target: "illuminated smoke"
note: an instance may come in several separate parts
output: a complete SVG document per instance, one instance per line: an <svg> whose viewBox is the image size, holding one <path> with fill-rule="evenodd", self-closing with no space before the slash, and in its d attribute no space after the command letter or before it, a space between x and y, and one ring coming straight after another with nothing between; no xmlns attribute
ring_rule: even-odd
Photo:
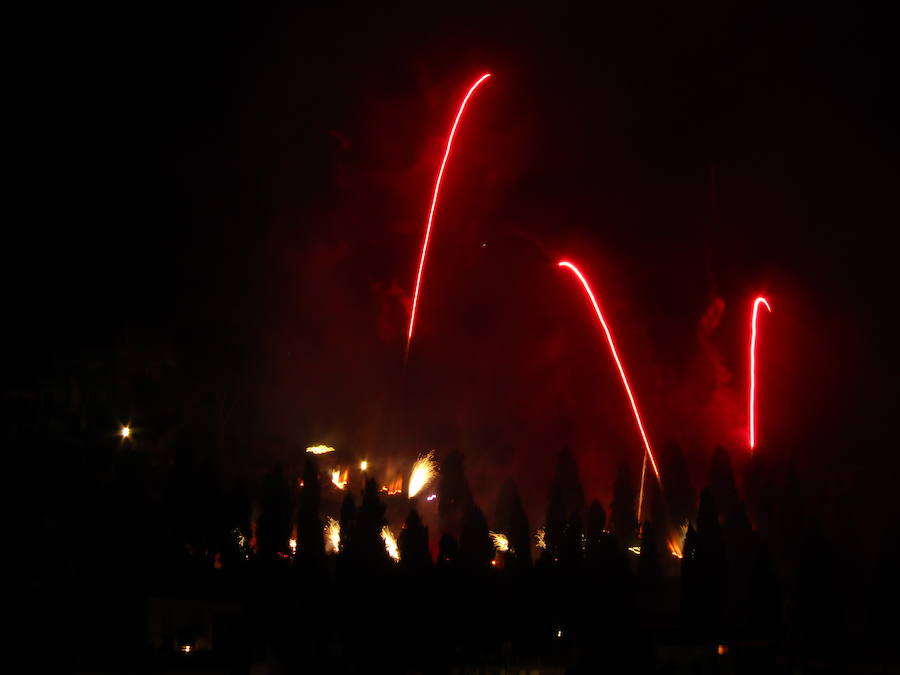
<svg viewBox="0 0 900 675"><path fill-rule="evenodd" d="M434 459L434 452L430 451L425 455L420 456L415 462L412 469L409 482L408 496L412 498L428 485L436 476L437 472L437 465Z"/></svg>
<svg viewBox="0 0 900 675"><path fill-rule="evenodd" d="M560 261L557 266L567 268L575 274L581 283L593 306L597 317L606 336L612 355L617 367L633 411L636 423L645 447L646 455L649 459L655 475L659 482L660 475L646 434L640 416L635 399L630 388L624 369L617 353L612 335L604 319L596 299L586 279L573 263L566 261ZM642 491L638 509L638 522L641 523L642 505Z"/></svg>
<svg viewBox="0 0 900 675"><path fill-rule="evenodd" d="M340 545L340 523L330 516L327 519L327 523L325 529L326 551L328 553L338 553Z"/></svg>
<svg viewBox="0 0 900 675"><path fill-rule="evenodd" d="M499 552L505 552L509 551L509 545L508 538L504 534L491 531L490 530L489 534L493 542L495 549Z"/></svg>
<svg viewBox="0 0 900 675"><path fill-rule="evenodd" d="M317 445L315 446L311 446L306 448L306 452L316 455L334 452L335 448L329 446L323 445Z"/></svg>
<svg viewBox="0 0 900 675"><path fill-rule="evenodd" d="M754 300L751 321L751 329L749 351L749 384L748 407L749 429L749 446L750 450L754 449L756 442L756 415L755 410L756 404L755 400L756 396L756 353L757 331L757 320L759 308L762 304L770 312L772 311L766 298L759 296Z"/></svg>
<svg viewBox="0 0 900 675"><path fill-rule="evenodd" d="M455 133L469 99L480 84L490 77L490 73L484 74L471 86L460 104L456 117L450 131L442 161L436 177L432 199L427 220L425 236L423 242L420 260L417 273L409 324L406 349L408 353L413 334L421 282L432 227L433 219L443 175L451 149Z"/></svg>
<svg viewBox="0 0 900 675"><path fill-rule="evenodd" d="M395 561L399 561L400 557L398 546L395 538L387 525L382 528L381 536L384 541L386 550L389 556Z"/></svg>

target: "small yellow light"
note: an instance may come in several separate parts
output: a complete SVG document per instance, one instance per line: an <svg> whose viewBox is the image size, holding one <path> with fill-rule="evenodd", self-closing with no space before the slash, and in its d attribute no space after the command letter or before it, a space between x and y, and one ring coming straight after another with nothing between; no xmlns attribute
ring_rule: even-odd
<svg viewBox="0 0 900 675"><path fill-rule="evenodd" d="M129 425L125 425L121 427L120 432L121 439L128 439L131 435L131 430Z"/></svg>
<svg viewBox="0 0 900 675"><path fill-rule="evenodd" d="M185 644L180 647L180 650L185 653L187 653L191 652L192 648L190 644Z"/></svg>
<svg viewBox="0 0 900 675"><path fill-rule="evenodd" d="M362 460L360 463L360 470L364 472L368 470L368 464L367 460Z"/></svg>
<svg viewBox="0 0 900 675"><path fill-rule="evenodd" d="M728 652L728 646L723 644L719 644L717 648L717 654L721 656L727 654Z"/></svg>

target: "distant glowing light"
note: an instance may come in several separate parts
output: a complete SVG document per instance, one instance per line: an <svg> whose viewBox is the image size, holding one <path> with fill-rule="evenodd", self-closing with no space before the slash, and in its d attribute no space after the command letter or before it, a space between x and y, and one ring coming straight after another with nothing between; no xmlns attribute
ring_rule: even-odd
<svg viewBox="0 0 900 675"><path fill-rule="evenodd" d="M316 455L329 453L335 451L335 448L330 446L324 445L314 445L306 448L306 452Z"/></svg>
<svg viewBox="0 0 900 675"><path fill-rule="evenodd" d="M719 644L717 647L717 654L721 656L727 655L728 651L728 646L724 644Z"/></svg>
<svg viewBox="0 0 900 675"><path fill-rule="evenodd" d="M627 548L627 550L633 554L637 555L639 556L641 552L641 547L639 546L632 546Z"/></svg>
<svg viewBox="0 0 900 675"><path fill-rule="evenodd" d="M125 425L120 428L119 434L123 440L126 439L130 439L132 431L129 425Z"/></svg>
<svg viewBox="0 0 900 675"><path fill-rule="evenodd" d="M751 321L751 330L749 350L750 354L749 361L750 365L748 406L749 428L749 446L750 450L754 450L756 443L756 368L757 319L760 306L764 306L771 313L771 308L767 300L763 296L759 296L754 300Z"/></svg>
<svg viewBox="0 0 900 675"><path fill-rule="evenodd" d="M431 451L426 454L419 457L413 465L408 486L408 496L412 498L428 485L436 476L438 471L436 462L434 460L434 451Z"/></svg>
<svg viewBox="0 0 900 675"><path fill-rule="evenodd" d="M184 653L189 653L192 651L192 647L190 644L180 645L180 651Z"/></svg>
<svg viewBox="0 0 900 675"><path fill-rule="evenodd" d="M434 214L439 194L440 187L444 172L450 153L455 133L467 103L474 92L485 80L491 77L491 73L485 73L471 86L461 102L455 119L450 131L443 157L435 182L432 199L427 220L426 229L417 274L409 323L407 341L407 353L412 339L423 272L433 221Z"/></svg>
<svg viewBox="0 0 900 675"><path fill-rule="evenodd" d="M381 536L384 542L387 553L394 561L399 561L400 557L399 551L396 539L387 525L382 527Z"/></svg>
<svg viewBox="0 0 900 675"><path fill-rule="evenodd" d="M331 471L331 481L338 489L343 490L347 485L349 477L349 470L347 469L342 470L339 468Z"/></svg>
<svg viewBox="0 0 900 675"><path fill-rule="evenodd" d="M364 472L368 470L368 461L363 459L360 463L360 469L363 473Z"/></svg>
<svg viewBox="0 0 900 675"><path fill-rule="evenodd" d="M331 553L338 553L340 550L340 536L341 532L340 527L340 523L332 517L328 517L325 529L326 541L326 552Z"/></svg>
<svg viewBox="0 0 900 675"><path fill-rule="evenodd" d="M566 261L559 261L557 266L567 268L574 273L581 283L588 296L607 339L610 350L617 367L632 409L635 420L645 448L646 455L649 459L657 480L661 479L651 448L649 441L642 423L636 402L630 387L622 364L617 352L611 332L603 316L598 303L587 280L573 263ZM642 503L639 503L638 522L641 522L641 513Z"/></svg>
<svg viewBox="0 0 900 675"><path fill-rule="evenodd" d="M546 549L545 536L545 529L541 528L536 531L535 536L535 541L537 548L542 549Z"/></svg>
<svg viewBox="0 0 900 675"><path fill-rule="evenodd" d="M499 552L505 552L509 551L509 542L507 536L501 533L490 531L489 534L493 542L495 549Z"/></svg>
<svg viewBox="0 0 900 675"><path fill-rule="evenodd" d="M290 539L289 540L289 547L291 550L291 554L296 554L297 546L297 542L296 538L292 538Z"/></svg>
<svg viewBox="0 0 900 675"><path fill-rule="evenodd" d="M426 501L434 501L437 497L437 495L435 494L430 494L426 499Z"/></svg>
<svg viewBox="0 0 900 675"><path fill-rule="evenodd" d="M561 630L557 630L556 637L558 638L562 638L563 634L563 631Z"/></svg>

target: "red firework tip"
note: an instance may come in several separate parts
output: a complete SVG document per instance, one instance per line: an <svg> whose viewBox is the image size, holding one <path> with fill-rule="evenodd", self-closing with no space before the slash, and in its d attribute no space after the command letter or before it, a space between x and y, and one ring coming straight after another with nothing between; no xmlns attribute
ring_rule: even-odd
<svg viewBox="0 0 900 675"><path fill-rule="evenodd" d="M771 308L766 298L761 295L754 299L752 311L749 351L750 352L749 361L750 365L749 382L748 409L749 425L749 449L754 450L756 443L756 432L755 428L756 420L756 414L755 410L756 406L756 353L757 331L757 319L760 305L765 306L767 311L771 312Z"/></svg>
<svg viewBox="0 0 900 675"><path fill-rule="evenodd" d="M485 73L477 80L471 86L461 102L449 134L442 161L436 177L431 203L428 215L425 234L417 273L409 324L406 348L408 352L413 334L420 288L432 225L442 179L451 149L455 133L469 99L482 82L491 77L491 73Z"/></svg>
<svg viewBox="0 0 900 675"><path fill-rule="evenodd" d="M634 417L646 451L646 457L649 457L652 468L658 480L660 476L649 442L642 423L636 402L631 390L622 364L617 352L611 332L605 321L596 299L587 280L573 263L566 261L560 261L557 266L568 268L577 276L590 300L607 339L611 353L617 367L633 411Z"/></svg>

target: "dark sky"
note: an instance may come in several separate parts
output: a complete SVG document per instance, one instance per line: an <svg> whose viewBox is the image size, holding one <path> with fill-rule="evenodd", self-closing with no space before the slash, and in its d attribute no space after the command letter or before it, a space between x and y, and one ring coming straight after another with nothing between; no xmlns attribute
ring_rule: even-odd
<svg viewBox="0 0 900 675"><path fill-rule="evenodd" d="M672 437L682 442L700 481L715 442L741 457L745 412L747 318L753 294L766 292L775 312L762 320L764 364L760 417L763 445L800 465L810 489L840 501L847 493L874 509L886 504L897 465L895 288L897 151L895 50L888 20L853 9L807 11L719 2L641 10L556 3L531 11L520 4L441 15L425 2L359 13L351 5L301 9L155 3L40 18L28 54L24 173L31 188L6 237L8 373L20 380L124 352L170 353L185 391L226 380L240 401L224 463L259 468L319 439L383 458L410 458L423 449L464 450L475 490L487 496L509 474L531 495L544 495L556 450L570 442L581 462L588 496L608 497L615 465L626 459L636 472L641 451L622 389L578 287L552 264L562 255L582 263L601 299L656 443ZM488 69L495 75L477 95L460 131L438 208L415 342L406 368L402 356L407 310L430 192L449 122L468 84ZM703 334L700 321L718 297L724 304L720 322Z"/></svg>

